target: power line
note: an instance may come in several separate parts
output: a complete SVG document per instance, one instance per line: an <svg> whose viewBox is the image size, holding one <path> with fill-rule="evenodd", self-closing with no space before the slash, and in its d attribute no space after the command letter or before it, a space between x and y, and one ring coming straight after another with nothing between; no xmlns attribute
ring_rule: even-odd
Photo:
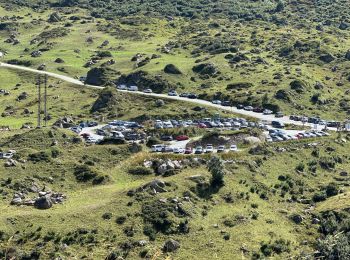
<svg viewBox="0 0 350 260"><path fill-rule="evenodd" d="M44 125L46 128L47 124L48 117L47 108L47 82L48 78L47 74L45 74L44 81Z"/></svg>
<svg viewBox="0 0 350 260"><path fill-rule="evenodd" d="M38 122L37 127L40 128L41 126L41 75L38 75L37 83L38 85Z"/></svg>

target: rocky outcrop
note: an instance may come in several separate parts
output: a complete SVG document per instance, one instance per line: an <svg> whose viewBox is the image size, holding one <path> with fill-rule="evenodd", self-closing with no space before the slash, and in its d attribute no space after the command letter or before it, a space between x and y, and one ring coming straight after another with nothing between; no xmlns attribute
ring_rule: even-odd
<svg viewBox="0 0 350 260"><path fill-rule="evenodd" d="M177 87L165 79L160 75L153 76L147 72L143 71L138 71L127 75L123 75L116 81L117 85L129 85L127 86L135 85L139 87L139 89L145 89L149 88L153 90L153 92L157 93L161 93L167 90L174 89Z"/></svg>
<svg viewBox="0 0 350 260"><path fill-rule="evenodd" d="M167 240L164 244L163 249L164 252L173 252L180 248L180 243L177 241L173 239L171 239Z"/></svg>
<svg viewBox="0 0 350 260"><path fill-rule="evenodd" d="M55 126L62 128L69 128L74 126L75 124L72 118L70 117L64 117L60 119L55 122L54 125Z"/></svg>
<svg viewBox="0 0 350 260"><path fill-rule="evenodd" d="M178 75L183 73L173 64L169 64L165 66L164 71L166 73L170 74L174 74Z"/></svg>
<svg viewBox="0 0 350 260"><path fill-rule="evenodd" d="M203 64L195 65L192 69L192 71L199 74L203 75L212 76L218 73L218 71L216 67L211 63L201 63Z"/></svg>
<svg viewBox="0 0 350 260"><path fill-rule="evenodd" d="M97 86L101 86L109 84L113 83L112 82L120 73L108 67L95 67L97 68L92 68L92 69L88 71L85 83L88 84Z"/></svg>
<svg viewBox="0 0 350 260"><path fill-rule="evenodd" d="M106 110L110 111L117 107L118 101L117 94L114 90L110 88L106 88L100 92L98 97L91 109L91 112L102 112Z"/></svg>
<svg viewBox="0 0 350 260"><path fill-rule="evenodd" d="M40 197L36 199L34 203L34 207L38 209L47 209L51 208L53 204L51 200L50 196L46 195L41 197Z"/></svg>
<svg viewBox="0 0 350 260"><path fill-rule="evenodd" d="M24 205L25 206L34 206L35 208L44 210L50 208L55 204L63 203L65 201L66 197L64 194L55 192L47 191L37 191L40 189L36 186L34 185L30 188L30 192L35 192L39 195L38 196L32 199L30 198L26 198L28 192L18 192L14 194L13 199L12 199L10 204L13 205L20 206Z"/></svg>

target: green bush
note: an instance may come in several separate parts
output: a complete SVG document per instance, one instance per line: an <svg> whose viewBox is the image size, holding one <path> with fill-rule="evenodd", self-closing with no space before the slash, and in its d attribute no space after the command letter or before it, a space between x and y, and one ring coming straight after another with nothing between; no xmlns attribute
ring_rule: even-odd
<svg viewBox="0 0 350 260"><path fill-rule="evenodd" d="M158 138L154 137L150 137L147 141L146 146L148 147L152 147L153 145L160 144L161 142Z"/></svg>
<svg viewBox="0 0 350 260"><path fill-rule="evenodd" d="M40 152L31 154L28 156L28 160L34 162L50 162L51 156L50 158L50 154L46 151L42 151Z"/></svg>

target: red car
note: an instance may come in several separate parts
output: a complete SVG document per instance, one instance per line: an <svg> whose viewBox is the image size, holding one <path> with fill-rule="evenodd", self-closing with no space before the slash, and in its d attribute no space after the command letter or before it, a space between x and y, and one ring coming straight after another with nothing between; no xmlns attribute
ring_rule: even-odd
<svg viewBox="0 0 350 260"><path fill-rule="evenodd" d="M187 147L189 148L186 148L184 153L187 154L192 154L193 152L192 148L191 147Z"/></svg>
<svg viewBox="0 0 350 260"><path fill-rule="evenodd" d="M179 135L181 136L177 136L176 139L178 141L184 141L189 139L189 137L185 135Z"/></svg>
<svg viewBox="0 0 350 260"><path fill-rule="evenodd" d="M81 136L85 139L89 137L91 135L88 133L84 133L79 136Z"/></svg>
<svg viewBox="0 0 350 260"><path fill-rule="evenodd" d="M207 128L207 125L203 123L199 123L198 126L198 128Z"/></svg>

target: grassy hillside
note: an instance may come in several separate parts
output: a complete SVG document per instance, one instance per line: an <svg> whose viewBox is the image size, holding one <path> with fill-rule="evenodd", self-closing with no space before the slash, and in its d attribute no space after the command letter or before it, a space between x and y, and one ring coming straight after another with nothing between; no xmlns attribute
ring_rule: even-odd
<svg viewBox="0 0 350 260"><path fill-rule="evenodd" d="M231 19L224 15L219 18L211 19L175 17L171 19L148 14L146 20L141 11L132 16L115 17L107 20L98 17L92 18L89 10L68 7L62 8L52 7L42 10L23 8L16 10L17 18L12 19L3 17L0 36L10 41L2 46L1 50L7 52L4 61L19 64L24 64L36 68L43 64L47 70L79 77L86 74L92 68L111 68L102 84L117 81L122 82L129 78L143 87L150 87L157 91L165 91L175 88L180 92L185 91L197 92L203 98L210 99L215 98L230 99L235 103L258 106L272 107L290 114L321 115L327 119L344 119L348 117L349 105L348 91L349 81L349 33L346 16L337 17L337 10L346 9L346 2L333 2L329 4L319 1L316 7L312 7L310 2L305 1L299 5L285 3L286 9L275 18L283 17L286 22L276 23L268 19L255 19L247 21L240 19ZM173 74L163 71L168 64L174 65L182 74ZM2 14L12 17L13 11L9 9L1 9ZM250 2L246 4L263 7L259 1ZM41 55L32 58L32 53L40 49ZM310 21L310 14L315 15L314 19ZM145 72L147 76L142 76L139 71ZM148 84L142 85L146 78ZM292 17L299 15L296 20ZM274 15L268 12L273 19Z"/></svg>
<svg viewBox="0 0 350 260"><path fill-rule="evenodd" d="M230 259L234 256L253 258L272 256L277 259L312 254L315 249L319 225L313 221L320 209L326 209L325 203L332 205L338 197L331 197L340 192L347 191L347 177L340 177L339 172L349 171L347 151L349 145L335 142L335 137L324 139L314 148L306 142L266 146L240 153L235 156L226 156L224 186L214 190L207 190L205 184L211 176L204 164L192 162L191 167L185 168L168 177L152 175L139 176L130 174L130 170L147 160L158 158L142 152L134 154L129 151L127 146L88 146L72 143L71 135L62 135L61 130L32 130L23 134L7 138L0 149L17 148L17 159L21 164L11 168L0 167L3 199L0 204L2 211L0 225L2 237L2 254L10 252L22 260L24 256L39 256L41 260L56 257L72 258L104 259L107 255L133 259L146 256L162 260L168 256L177 259L205 259L209 256ZM28 206L9 206L13 192L28 190L30 184L66 194L67 198L62 204L56 204L48 211L41 211ZM90 179L83 182L77 180L76 169L80 164L105 177L103 184L92 184ZM166 192L153 195L146 187L143 191L136 189L155 179L167 182ZM162 245L170 237L180 242L180 249L172 253L162 253ZM41 151L47 152L50 163L43 161L22 161ZM197 184L188 178L199 174L205 180ZM321 199L326 202L316 202L316 211L308 204ZM52 138L58 141L57 147L50 146ZM335 193L329 193L330 186L335 187ZM146 245L140 246L141 240L145 240ZM53 156L52 149L59 151ZM36 195L29 191L28 197ZM183 159L177 156L168 159ZM16 253L11 252L11 248L16 248Z"/></svg>

